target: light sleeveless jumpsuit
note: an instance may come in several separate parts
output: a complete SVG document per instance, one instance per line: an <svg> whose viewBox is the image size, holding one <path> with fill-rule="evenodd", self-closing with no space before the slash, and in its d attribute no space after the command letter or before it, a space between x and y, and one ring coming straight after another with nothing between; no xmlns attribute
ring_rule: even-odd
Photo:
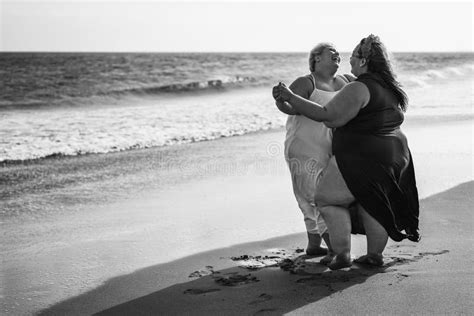
<svg viewBox="0 0 474 316"><path fill-rule="evenodd" d="M302 115L289 115L286 123L285 158L289 167L292 180L294 194L298 204L303 214L307 232L313 234L321 234L325 233L327 229L326 225L314 203L313 198L315 194L316 180L319 174L327 164L329 159L332 155L332 130L324 125L323 123L314 121ZM317 89L313 75L307 77L312 81L314 89L309 99L310 100L324 106L339 92L325 91Z"/></svg>

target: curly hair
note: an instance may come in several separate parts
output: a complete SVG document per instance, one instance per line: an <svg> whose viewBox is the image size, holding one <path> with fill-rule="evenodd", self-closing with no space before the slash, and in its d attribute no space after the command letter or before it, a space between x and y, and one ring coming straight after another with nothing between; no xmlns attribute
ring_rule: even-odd
<svg viewBox="0 0 474 316"><path fill-rule="evenodd" d="M369 36L361 40L358 51L359 56L367 60L368 72L378 74L388 88L393 91L399 103L400 110L406 111L408 103L408 97L402 88L402 85L397 81L388 52L384 44L381 42L379 37L371 34Z"/></svg>

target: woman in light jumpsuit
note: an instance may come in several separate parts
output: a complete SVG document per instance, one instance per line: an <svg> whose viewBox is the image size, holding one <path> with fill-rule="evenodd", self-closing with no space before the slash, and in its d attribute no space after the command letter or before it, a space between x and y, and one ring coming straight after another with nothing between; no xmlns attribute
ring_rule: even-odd
<svg viewBox="0 0 474 316"><path fill-rule="evenodd" d="M294 195L303 214L308 237L308 245L306 249L306 254L315 256L327 254L327 249L320 246L323 238L331 253L330 244L326 225L313 201L316 185L317 176L326 165L332 154L332 130L322 123L316 122L291 110L291 106L278 106L278 100L277 105L281 111L289 115L286 126L287 132L285 143L285 157L291 173ZM336 75L340 60L339 54L333 45L328 43L320 43L310 51L309 62L310 74L296 79L289 87L293 92L305 98L323 105L330 101L344 85L354 78L350 75L340 76Z"/></svg>

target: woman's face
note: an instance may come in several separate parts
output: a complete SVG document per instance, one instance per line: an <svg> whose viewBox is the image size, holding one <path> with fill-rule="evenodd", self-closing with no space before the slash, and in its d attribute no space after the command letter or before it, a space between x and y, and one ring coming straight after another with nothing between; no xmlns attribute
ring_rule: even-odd
<svg viewBox="0 0 474 316"><path fill-rule="evenodd" d="M334 71L337 71L339 64L341 60L339 53L334 47L328 47L323 50L323 52L319 56L320 64L325 66L334 68Z"/></svg>

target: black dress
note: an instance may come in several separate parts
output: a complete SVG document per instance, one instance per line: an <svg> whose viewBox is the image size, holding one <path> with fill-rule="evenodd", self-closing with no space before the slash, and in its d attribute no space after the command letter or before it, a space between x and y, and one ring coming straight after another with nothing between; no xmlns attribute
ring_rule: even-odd
<svg viewBox="0 0 474 316"><path fill-rule="evenodd" d="M398 106L398 102L395 96L377 75L367 73L359 76L357 80L368 87L370 94L370 101L354 118L345 125L335 130L333 136L333 152L342 175L349 189L356 199L370 215L376 219L386 230L390 238L396 241L400 241L408 237L402 231L409 228L415 232L418 228L419 204L413 164L406 137L399 128L405 118ZM352 233L364 233L363 228L357 224L357 218L352 218L354 223Z"/></svg>

